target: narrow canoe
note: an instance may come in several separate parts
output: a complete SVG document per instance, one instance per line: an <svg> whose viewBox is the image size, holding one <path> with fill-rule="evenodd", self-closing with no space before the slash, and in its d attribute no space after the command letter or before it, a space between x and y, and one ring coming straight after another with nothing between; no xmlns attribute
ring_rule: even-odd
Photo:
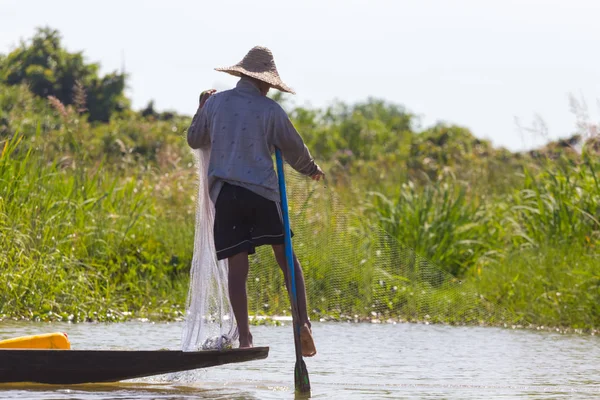
<svg viewBox="0 0 600 400"><path fill-rule="evenodd" d="M188 352L164 350L152 351L77 350L4 349L0 349L0 383L26 382L52 384L72 384L110 382L162 374L170 373L268 358L269 347L256 347L256 348L210 351Z"/></svg>

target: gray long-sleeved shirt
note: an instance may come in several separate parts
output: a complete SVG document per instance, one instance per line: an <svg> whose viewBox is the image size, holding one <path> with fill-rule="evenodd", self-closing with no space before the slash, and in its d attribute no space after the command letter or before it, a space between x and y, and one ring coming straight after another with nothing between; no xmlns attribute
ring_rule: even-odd
<svg viewBox="0 0 600 400"><path fill-rule="evenodd" d="M194 117L187 134L188 145L194 149L210 147L210 157L208 171L208 183L211 200L215 203L223 183L226 182L244 187L270 200L279 201L278 179L274 167L272 155L275 146L280 149L285 160L297 171L305 175L312 176L317 172L317 167L309 151L284 110L273 100L261 94L259 90L249 79L242 77L235 88L212 95Z"/></svg>

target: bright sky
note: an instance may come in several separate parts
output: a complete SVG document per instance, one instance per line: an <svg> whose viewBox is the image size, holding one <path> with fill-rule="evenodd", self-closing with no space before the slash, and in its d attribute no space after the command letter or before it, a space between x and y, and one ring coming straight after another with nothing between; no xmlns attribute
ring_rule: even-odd
<svg viewBox="0 0 600 400"><path fill-rule="evenodd" d="M101 62L103 72L120 69L123 61L130 76L128 92L135 108L142 108L153 98L159 110L171 109L192 115L195 111L199 92L211 86L221 90L234 86L236 79L212 68L236 64L253 45L264 45L272 49L281 77L299 94L292 99L296 105L326 106L336 99L348 102L362 101L372 96L403 105L410 111L420 115L423 128L441 120L471 128L475 135L511 149L529 148L544 141L530 135L524 139L516 127L515 117L527 125L538 115L546 122L550 138L565 137L575 131L575 118L569 107L569 94L586 99L593 122L599 121L597 100L600 96L600 54L598 50L600 3L596 0L299 0L229 0L225 1L165 0L128 1L124 0L83 1L79 0L0 0L0 53L7 53L22 39L31 38L37 26L49 26L60 31L69 51L83 50L88 60Z"/></svg>

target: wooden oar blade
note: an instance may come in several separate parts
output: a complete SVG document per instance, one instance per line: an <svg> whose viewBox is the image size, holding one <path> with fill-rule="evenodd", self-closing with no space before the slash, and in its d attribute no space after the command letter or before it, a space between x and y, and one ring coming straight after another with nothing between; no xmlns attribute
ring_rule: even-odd
<svg viewBox="0 0 600 400"><path fill-rule="evenodd" d="M311 389L310 384L309 376L305 362L302 360L297 360L295 366L295 391L299 393L306 394L310 394Z"/></svg>

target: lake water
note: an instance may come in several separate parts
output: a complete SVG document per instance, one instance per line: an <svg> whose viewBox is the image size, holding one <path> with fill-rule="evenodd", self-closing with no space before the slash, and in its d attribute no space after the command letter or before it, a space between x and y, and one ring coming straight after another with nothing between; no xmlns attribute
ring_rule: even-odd
<svg viewBox="0 0 600 400"><path fill-rule="evenodd" d="M319 354L306 360L312 387L312 399L363 399L367 398L438 399L514 399L600 398L600 342L598 337L573 335L523 330L407 324L314 323L313 328ZM216 367L184 374L161 376L111 384L78 385L62 387L46 385L0 385L0 398L5 399L256 399L294 399L293 386L294 352L291 325L277 327L269 326L252 327L256 346L271 346L268 359ZM137 322L114 324L56 324L0 322L0 338L57 331L68 332L73 349L179 349L181 324Z"/></svg>

